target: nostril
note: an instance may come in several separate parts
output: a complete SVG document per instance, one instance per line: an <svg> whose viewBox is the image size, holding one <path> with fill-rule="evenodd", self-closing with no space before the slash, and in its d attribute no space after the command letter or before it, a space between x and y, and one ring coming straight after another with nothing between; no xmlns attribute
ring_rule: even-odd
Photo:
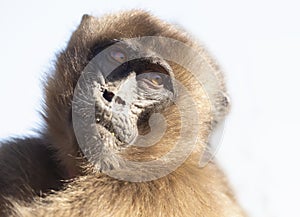
<svg viewBox="0 0 300 217"><path fill-rule="evenodd" d="M114 96L114 93L110 92L106 90L105 90L103 94L103 97L109 102L111 102Z"/></svg>
<svg viewBox="0 0 300 217"><path fill-rule="evenodd" d="M125 101L121 98L122 97L117 96L116 95L115 102L122 105L126 105Z"/></svg>

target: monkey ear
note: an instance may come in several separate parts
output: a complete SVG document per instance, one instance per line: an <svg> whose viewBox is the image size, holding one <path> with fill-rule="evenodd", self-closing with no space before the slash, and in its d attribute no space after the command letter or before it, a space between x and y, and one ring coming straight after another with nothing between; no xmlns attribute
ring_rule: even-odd
<svg viewBox="0 0 300 217"><path fill-rule="evenodd" d="M229 113L231 104L230 99L228 95L225 91L218 91L215 95L213 100L214 100L215 109L214 114L214 122L216 122L216 123L223 120L228 113Z"/></svg>
<svg viewBox="0 0 300 217"><path fill-rule="evenodd" d="M91 18L89 17L93 17L87 14L84 14L82 17L81 22L83 22L85 20Z"/></svg>
<svg viewBox="0 0 300 217"><path fill-rule="evenodd" d="M86 14L84 14L81 19L80 26L81 26L93 19L94 19L94 17L90 15Z"/></svg>

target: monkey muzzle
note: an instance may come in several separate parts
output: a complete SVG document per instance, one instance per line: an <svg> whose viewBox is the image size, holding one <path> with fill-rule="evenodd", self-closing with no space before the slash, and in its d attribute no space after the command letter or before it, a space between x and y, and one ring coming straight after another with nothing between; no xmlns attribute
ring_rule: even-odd
<svg viewBox="0 0 300 217"><path fill-rule="evenodd" d="M122 146L127 146L133 144L139 133L138 122L147 125L150 116L155 112L160 112L171 103L175 96L174 92L173 75L171 69L165 61L156 57L154 58L146 58L129 62L124 65L122 65L109 74L106 78L102 78L101 81L94 90L95 104L95 119L97 124L109 132L111 136L116 138L116 143Z"/></svg>

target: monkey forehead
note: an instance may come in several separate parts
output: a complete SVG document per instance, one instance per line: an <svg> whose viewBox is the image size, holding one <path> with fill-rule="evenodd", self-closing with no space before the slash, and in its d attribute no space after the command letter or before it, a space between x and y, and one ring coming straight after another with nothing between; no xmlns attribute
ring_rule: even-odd
<svg viewBox="0 0 300 217"><path fill-rule="evenodd" d="M131 10L129 11L124 11L120 13L114 14L110 14L99 18L88 15L84 15L82 18L81 23L78 27L88 28L97 34L97 32L101 33L102 37L105 37L105 34L109 35L109 37L115 36L115 38L129 38L141 36L148 36L153 35L160 34L162 29L168 24L162 23L159 19L147 12L142 10Z"/></svg>
<svg viewBox="0 0 300 217"><path fill-rule="evenodd" d="M132 38L146 36L162 36L176 39L182 42L189 44L191 46L196 46L189 38L187 34L181 30L176 29L175 27L170 24L163 21L149 13L143 10L131 10L113 14L108 14L101 17L100 18L89 15L83 15L81 22L77 29L73 34L69 43L70 46L78 44L83 44L87 46L91 46L96 43L101 43L103 40L115 38L115 39L128 38Z"/></svg>

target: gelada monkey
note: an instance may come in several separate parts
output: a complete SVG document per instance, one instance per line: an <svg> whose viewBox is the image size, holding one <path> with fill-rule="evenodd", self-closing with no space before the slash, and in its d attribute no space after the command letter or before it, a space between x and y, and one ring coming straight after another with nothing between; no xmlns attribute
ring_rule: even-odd
<svg viewBox="0 0 300 217"><path fill-rule="evenodd" d="M36 137L15 138L2 142L0 150L0 216L81 216L148 217L152 216L237 217L246 216L236 200L222 172L214 162L210 161L204 167L199 166L199 159L203 158L209 146L209 137L228 111L229 103L221 71L205 49L182 29L169 24L142 10L131 10L98 18L84 14L78 28L72 35L65 49L59 53L53 71L48 74L45 83L45 104L42 113L46 125ZM195 146L182 161L179 155L188 151L191 143ZM186 46L194 51L185 50ZM150 146L149 141L155 141Z"/></svg>

